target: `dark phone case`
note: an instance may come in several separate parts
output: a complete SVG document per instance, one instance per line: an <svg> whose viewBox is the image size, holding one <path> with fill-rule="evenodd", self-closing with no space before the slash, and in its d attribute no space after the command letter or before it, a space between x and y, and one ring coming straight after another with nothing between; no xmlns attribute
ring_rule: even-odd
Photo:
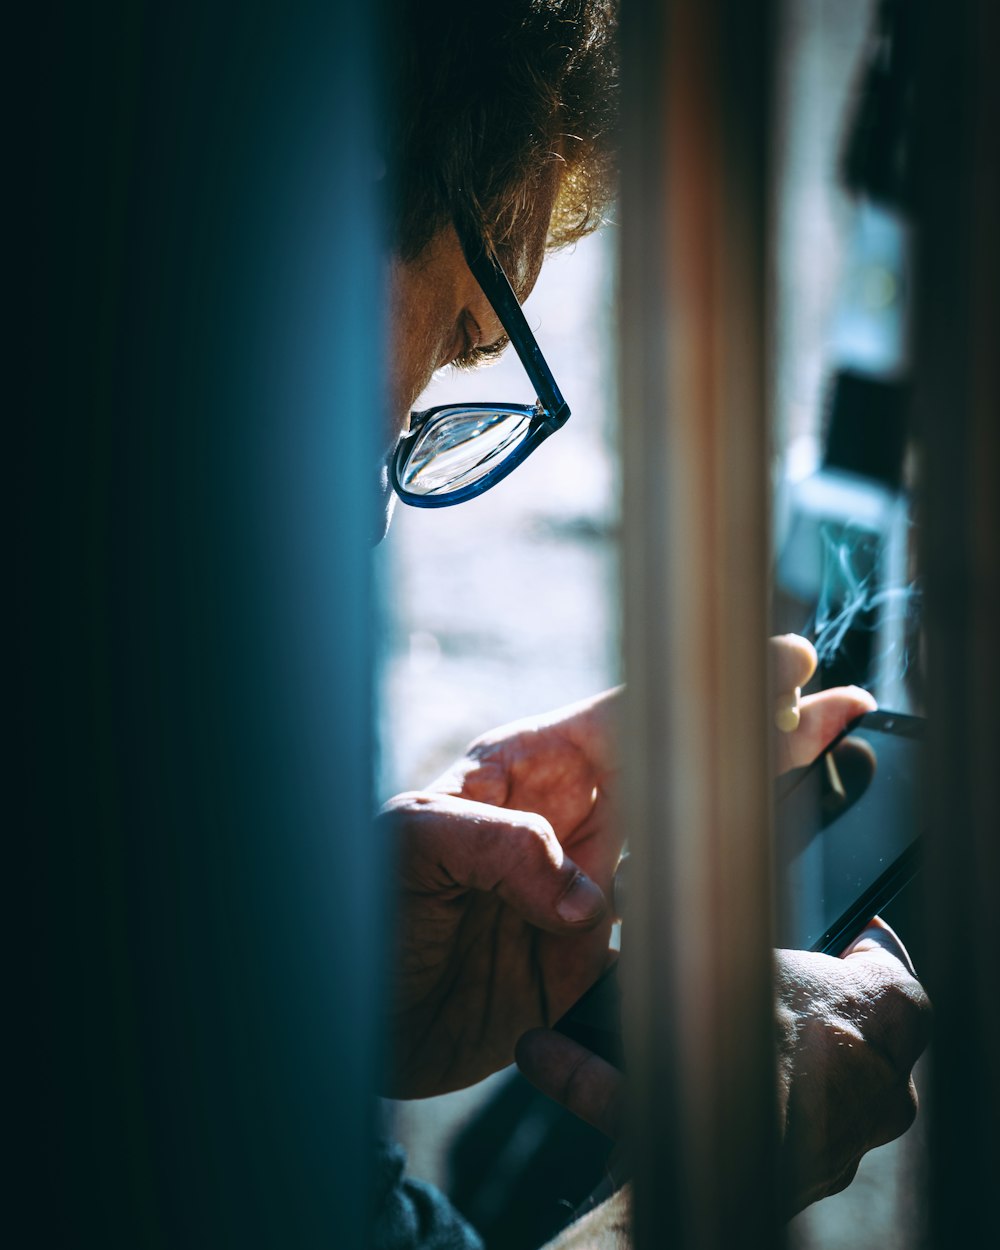
<svg viewBox="0 0 1000 1250"><path fill-rule="evenodd" d="M621 1034L621 992L615 962L553 1027L575 1041L624 1071L624 1051ZM919 839L885 871L823 935L813 949L828 954L839 955L864 928L873 915L889 904L918 870L920 859ZM922 718L896 713L876 711L856 719L826 748L828 752L860 724L886 732L914 738L923 737L925 724ZM776 802L780 803L810 771L820 766L822 755L812 764L775 781Z"/></svg>
<svg viewBox="0 0 1000 1250"><path fill-rule="evenodd" d="M553 1027L558 1031L576 1041L620 1070L624 1070L624 1051L621 1033L621 995L616 961Z"/></svg>
<svg viewBox="0 0 1000 1250"><path fill-rule="evenodd" d="M922 839L919 835L907 850L894 861L826 930L810 949L820 953L839 955L860 934L872 917L891 902L916 873L920 864ZM808 776L823 765L824 757L860 726L886 734L920 740L925 736L925 722L923 718L901 713L879 710L864 714L853 721L827 747L813 763L777 779L775 785L776 807L780 806ZM781 872L781 865L776 863L776 872Z"/></svg>

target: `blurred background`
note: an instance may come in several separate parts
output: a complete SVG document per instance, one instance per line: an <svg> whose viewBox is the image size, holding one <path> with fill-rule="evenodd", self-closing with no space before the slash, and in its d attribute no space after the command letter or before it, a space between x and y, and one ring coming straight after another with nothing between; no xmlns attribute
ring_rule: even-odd
<svg viewBox="0 0 1000 1250"><path fill-rule="evenodd" d="M611 225L567 251L550 255L523 309L573 413L569 423L500 486L457 508L419 509L398 505L388 539L374 555L386 609L381 693L382 755L379 785L381 796L429 782L482 731L590 695L620 680L619 595L617 584L618 481L614 285L615 228ZM475 399L532 402L531 386L516 355L509 349L498 363L472 370L443 369L421 399L421 407Z"/></svg>
<svg viewBox="0 0 1000 1250"><path fill-rule="evenodd" d="M390 534L374 556L385 612L381 688L379 797L428 784L479 734L500 724L592 695L621 681L617 550L619 511L615 341L615 227L611 225L572 248L549 257L524 308L526 316L573 414L567 425L497 488L455 509L426 510L397 506ZM439 1098L394 1104L395 1131L409 1152L412 1173L449 1188L445 1154L455 1131L504 1079L501 1073L480 1087ZM423 408L451 401L490 399L530 402L530 382L510 349L497 363L472 371L442 370L421 401Z"/></svg>

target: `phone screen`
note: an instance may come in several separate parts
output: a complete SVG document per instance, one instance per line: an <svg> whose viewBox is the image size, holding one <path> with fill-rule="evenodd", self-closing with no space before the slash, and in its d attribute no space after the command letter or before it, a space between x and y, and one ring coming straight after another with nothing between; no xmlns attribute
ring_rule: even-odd
<svg viewBox="0 0 1000 1250"><path fill-rule="evenodd" d="M922 820L923 722L919 718L879 711L862 717L811 766L782 780L776 805L777 941L779 946L839 953L858 934L874 913L890 901L916 871Z"/></svg>

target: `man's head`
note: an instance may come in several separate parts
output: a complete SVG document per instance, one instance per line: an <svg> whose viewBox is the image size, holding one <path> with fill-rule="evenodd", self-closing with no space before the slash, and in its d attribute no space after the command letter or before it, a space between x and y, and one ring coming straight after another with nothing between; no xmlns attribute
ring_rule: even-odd
<svg viewBox="0 0 1000 1250"><path fill-rule="evenodd" d="M503 349L503 329L466 263L458 237L480 240L499 260L522 301L533 287L546 249L571 243L595 229L614 190L615 5L611 0L498 0L482 9L436 0L400 0L390 53L392 106L387 144L392 254L389 298L391 427L385 441L388 450L405 428L410 410L436 369L450 363L473 365Z"/></svg>
<svg viewBox="0 0 1000 1250"><path fill-rule="evenodd" d="M414 260L435 234L453 223L500 254L532 218L536 193L549 181L551 164L560 166L560 188L550 233L554 247L570 242L595 229L612 191L617 63L614 44L616 4L609 0L497 0L486 6L461 5L447 0L401 0L393 41L391 90L393 120L389 138L393 242L403 260Z"/></svg>

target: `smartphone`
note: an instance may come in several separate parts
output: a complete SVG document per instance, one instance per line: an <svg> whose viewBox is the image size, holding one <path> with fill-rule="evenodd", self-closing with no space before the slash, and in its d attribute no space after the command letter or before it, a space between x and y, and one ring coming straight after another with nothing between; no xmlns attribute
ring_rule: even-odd
<svg viewBox="0 0 1000 1250"><path fill-rule="evenodd" d="M839 955L877 912L885 907L914 876L919 867L923 829L924 721L915 716L879 711L861 716L808 767L780 777L776 785L775 855L776 945ZM610 969L554 1027L621 1068L624 1064L621 1036L621 1007L616 965Z"/></svg>
<svg viewBox="0 0 1000 1250"><path fill-rule="evenodd" d="M779 779L776 795L775 850L776 944L781 947L839 954L914 876L919 866L924 814L921 789L924 772L924 720L908 715L879 711L859 717L812 765Z"/></svg>

